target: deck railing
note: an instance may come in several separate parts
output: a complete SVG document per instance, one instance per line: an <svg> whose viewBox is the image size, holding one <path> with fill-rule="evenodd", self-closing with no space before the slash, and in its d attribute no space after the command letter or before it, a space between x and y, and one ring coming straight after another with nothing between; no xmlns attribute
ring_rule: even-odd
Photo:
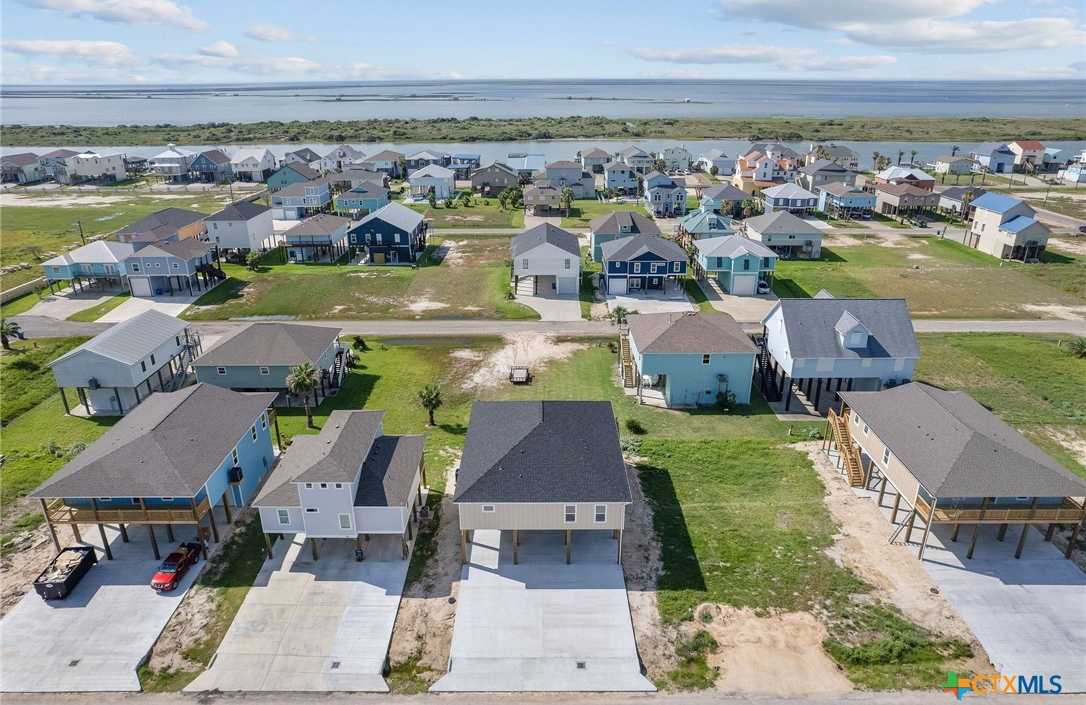
<svg viewBox="0 0 1086 705"><path fill-rule="evenodd" d="M930 518L933 523L1079 523L1086 515L1086 508L1070 498L1065 498L1060 507L1025 507L1001 508L997 506L960 508L936 506L933 517L931 507L922 497L916 497L916 509L925 520Z"/></svg>
<svg viewBox="0 0 1086 705"><path fill-rule="evenodd" d="M48 520L54 524L93 524L97 523L152 524L190 524L199 522L210 510L210 502L206 498L194 507L151 508L131 507L122 508L98 505L98 507L74 506L67 505L60 499L53 500L47 504Z"/></svg>

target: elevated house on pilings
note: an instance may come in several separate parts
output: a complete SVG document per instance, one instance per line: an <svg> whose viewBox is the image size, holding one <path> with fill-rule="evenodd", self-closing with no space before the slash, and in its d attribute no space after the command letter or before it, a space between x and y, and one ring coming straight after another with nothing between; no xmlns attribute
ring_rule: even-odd
<svg viewBox="0 0 1086 705"><path fill-rule="evenodd" d="M278 457L271 441L271 427L275 427L278 446L278 425L271 405L274 393L241 394L210 385L198 384L178 391L154 394L117 423L30 494L39 501L56 551L62 550L56 527L69 525L76 543L82 542L79 526L92 525L98 528L106 558L113 558L105 526L117 530L125 543L132 526L146 526L155 558L162 559L155 528L164 529L167 540L174 543L176 528L191 527L206 554L205 534L219 542L219 521L231 522L234 510L248 505Z"/></svg>
<svg viewBox="0 0 1086 705"><path fill-rule="evenodd" d="M370 535L400 536L403 560L409 557L409 543L415 539L424 502L425 471L423 461L425 437L386 435L383 431L383 411L333 410L318 435L297 435L253 504L258 508L265 537L268 558L272 556L271 535L304 533L309 542L314 561L319 559L319 542L336 539L354 541L364 557Z"/></svg>
<svg viewBox="0 0 1086 705"><path fill-rule="evenodd" d="M873 391L911 381L920 350L906 303L903 299L837 299L822 290L812 299L780 299L763 319L763 334L760 341L761 350L757 364L763 396L772 402L783 400L783 411L790 412L794 394L801 395L818 414L833 401L833 393L841 391Z"/></svg>
<svg viewBox="0 0 1086 705"><path fill-rule="evenodd" d="M124 269L124 260L135 252L132 244L107 240L97 240L47 260L42 265L42 272L52 293L56 285L63 289L63 282L70 282L73 291L82 292L85 288L98 289L128 289L128 283Z"/></svg>
<svg viewBox="0 0 1086 705"><path fill-rule="evenodd" d="M69 351L49 364L57 384L66 413L74 413L65 389L75 389L78 404L86 415L123 415L130 412L153 393L178 389L187 383L189 364L203 350L200 335L183 321L155 310L148 310L113 326L88 341Z"/></svg>
<svg viewBox="0 0 1086 705"><path fill-rule="evenodd" d="M948 391L922 383L912 383L876 392L841 392L840 412L830 412L825 450L838 450L854 484L878 491L878 504L882 508L892 495L891 523L895 526L892 539L904 531L907 545L920 530L919 556L922 560L933 528L943 526L951 527L939 540L957 542L962 525L973 525L966 558L973 559L981 525L998 525L996 539L1003 542L1010 524L1021 524L1014 557L1022 557L1029 526L1046 526L1044 541L1051 541L1056 525L1072 525L1072 535L1064 555L1070 558L1086 517L1086 483L963 392Z"/></svg>

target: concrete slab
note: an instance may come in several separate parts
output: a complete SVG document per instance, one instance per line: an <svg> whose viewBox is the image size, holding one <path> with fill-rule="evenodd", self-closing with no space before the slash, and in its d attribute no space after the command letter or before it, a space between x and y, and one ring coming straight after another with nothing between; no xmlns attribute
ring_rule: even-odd
<svg viewBox="0 0 1086 705"><path fill-rule="evenodd" d="M132 297L104 315L97 321L113 323L125 321L145 311L154 310L176 317L192 304L199 296L182 296L137 297Z"/></svg>
<svg viewBox="0 0 1086 705"><path fill-rule="evenodd" d="M765 294L749 296L736 296L717 289L706 281L698 281L700 287L713 309L731 315L738 323L760 323L779 299L773 292Z"/></svg>
<svg viewBox="0 0 1086 705"><path fill-rule="evenodd" d="M275 544L272 558L266 561L216 653L210 668L184 689L189 692L212 691L330 691L389 692L382 674L409 562L401 559L400 536L372 536L366 547L366 561L354 561L355 542L332 538L321 542L318 561L313 560L303 534Z"/></svg>
<svg viewBox="0 0 1086 705"><path fill-rule="evenodd" d="M670 282L665 290L648 293L617 295L607 294L605 298L609 311L621 306L631 312L646 313L676 312L691 311L696 309L687 297L683 288L677 282Z"/></svg>
<svg viewBox="0 0 1086 705"><path fill-rule="evenodd" d="M62 601L45 602L31 589L0 623L0 692L137 691L141 689L136 671L204 565L202 561L188 573L174 592L159 595L148 584L160 561L154 559L146 528L130 527L130 544L121 542L118 531L106 529L115 560L109 561L99 551L99 561L78 584L72 594ZM101 546L96 528L83 527L87 544ZM163 557L170 548L160 527L157 532ZM179 529L178 540L189 540L192 532Z"/></svg>
<svg viewBox="0 0 1086 705"><path fill-rule="evenodd" d="M512 532L475 531L467 564L463 569L451 648L449 672L432 687L431 692L517 692L550 691L648 692L656 689L641 673L621 566L616 561L617 543L608 532L574 532L573 563L565 564L562 532L522 532L518 566L512 563Z"/></svg>
<svg viewBox="0 0 1086 705"><path fill-rule="evenodd" d="M581 320L580 298L575 295L560 296L555 294L541 296L535 295L516 295L516 301L530 307L539 313L541 321L577 321Z"/></svg>
<svg viewBox="0 0 1086 705"><path fill-rule="evenodd" d="M93 307L105 302L120 292L119 290L96 291L92 293L76 293L70 287L57 293L45 296L24 315L42 316L59 320L64 320L74 314Z"/></svg>

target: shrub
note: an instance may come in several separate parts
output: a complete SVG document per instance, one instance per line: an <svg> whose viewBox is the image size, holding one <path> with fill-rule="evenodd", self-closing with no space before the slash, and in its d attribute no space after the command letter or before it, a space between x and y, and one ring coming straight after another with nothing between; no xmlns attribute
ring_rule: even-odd
<svg viewBox="0 0 1086 705"><path fill-rule="evenodd" d="M625 425L627 430L636 435L643 435L647 433L647 430L642 423L635 419L631 418L626 420Z"/></svg>
<svg viewBox="0 0 1086 705"><path fill-rule="evenodd" d="M1086 358L1086 338L1077 338L1070 342L1069 349L1072 355L1077 358Z"/></svg>

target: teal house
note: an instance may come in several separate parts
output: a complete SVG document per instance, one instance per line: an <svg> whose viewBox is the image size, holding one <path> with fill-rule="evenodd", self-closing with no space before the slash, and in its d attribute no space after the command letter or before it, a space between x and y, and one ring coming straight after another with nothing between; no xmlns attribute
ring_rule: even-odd
<svg viewBox="0 0 1086 705"><path fill-rule="evenodd" d="M679 242L687 247L694 240L731 235L735 232L732 226L731 217L716 212L706 205L702 205L699 209L690 213L680 221L678 228Z"/></svg>
<svg viewBox="0 0 1086 705"><path fill-rule="evenodd" d="M694 241L695 254L694 261L698 276L716 278L726 293L739 296L750 296L758 293L761 282L771 285L777 259L777 254L761 243L738 235L721 236Z"/></svg>
<svg viewBox="0 0 1086 705"><path fill-rule="evenodd" d="M742 405L750 404L752 380L757 349L749 337L731 316L718 312L670 312L664 313L629 315L628 330L620 339L622 382L627 389L634 389L639 402L672 408L713 406L719 403L721 396L734 397L734 403Z"/></svg>
<svg viewBox="0 0 1086 705"><path fill-rule="evenodd" d="M334 199L334 209L337 214L359 218L377 210L389 204L388 190L371 182L363 182L353 188L338 195Z"/></svg>
<svg viewBox="0 0 1086 705"><path fill-rule="evenodd" d="M292 162L286 164L271 175L266 181L267 186L270 191L276 191L291 185L313 180L319 178L320 173L300 162Z"/></svg>

